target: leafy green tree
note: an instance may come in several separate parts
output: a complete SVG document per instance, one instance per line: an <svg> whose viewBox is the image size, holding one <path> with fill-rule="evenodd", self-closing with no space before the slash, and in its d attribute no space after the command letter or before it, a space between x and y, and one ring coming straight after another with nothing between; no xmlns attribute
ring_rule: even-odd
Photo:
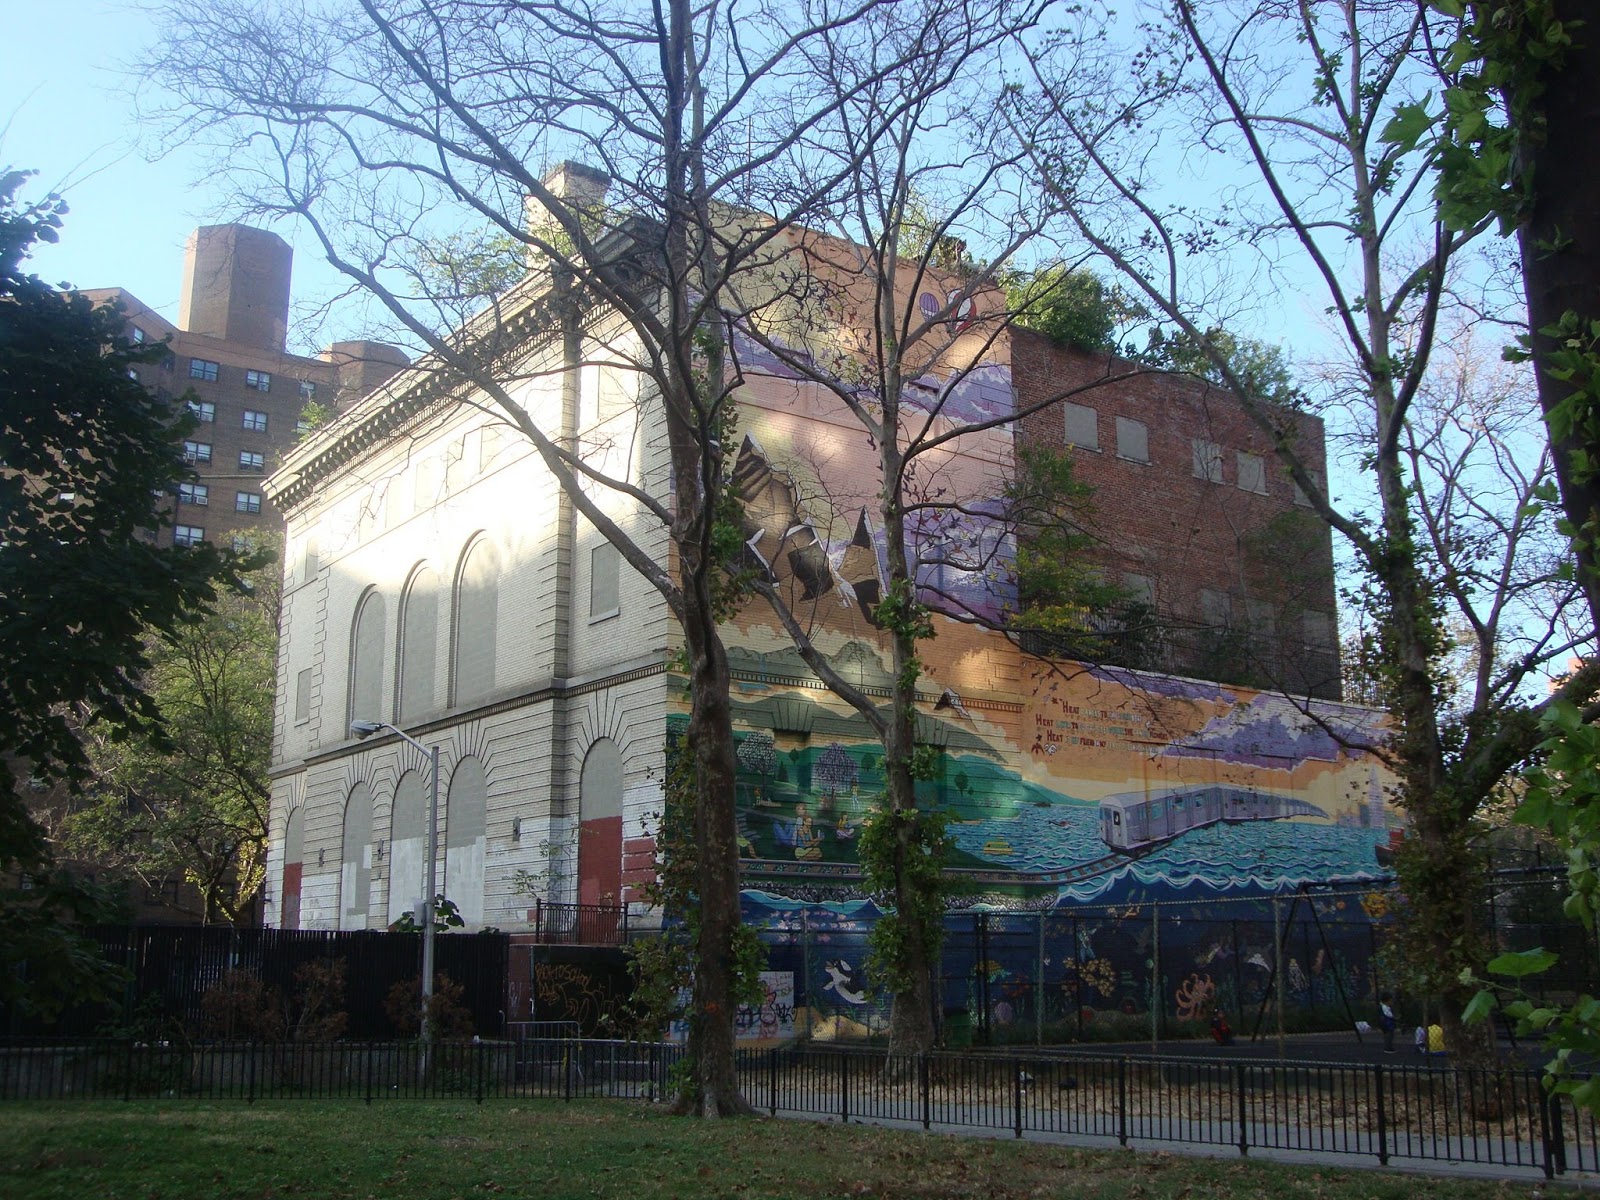
<svg viewBox="0 0 1600 1200"><path fill-rule="evenodd" d="M47 840L27 808L27 790L59 783L79 788L91 773L82 735L159 737L159 709L140 682L150 666L148 633L171 637L215 596L217 581L230 573L229 559L211 547L157 547L153 533L169 522L164 499L187 474L181 455L182 409L146 390L134 375L165 352L162 346L135 347L125 340L120 313L44 283L24 267L34 245L57 241L66 205L55 195L33 203L18 198L28 173L0 171L0 876L9 882L0 892L0 999L42 1013L107 984L106 969L92 946L72 930L101 911L95 895L54 872Z"/></svg>
<svg viewBox="0 0 1600 1200"><path fill-rule="evenodd" d="M97 780L88 804L66 821L66 845L72 852L153 884L180 878L195 888L203 899L205 921L248 922L263 880L270 793L268 774L273 725L273 702L281 569L279 553L263 551L242 592L225 594L204 618L179 630L171 640L152 639L145 689L162 717L162 735L92 739L91 754Z"/></svg>
<svg viewBox="0 0 1600 1200"><path fill-rule="evenodd" d="M1219 326L1204 329L1151 330L1146 346L1135 356L1152 367L1192 374L1219 387L1228 387L1228 373L1260 403L1294 410L1305 406L1305 396L1294 381L1292 370L1281 347L1252 338L1237 336Z"/></svg>
<svg viewBox="0 0 1600 1200"><path fill-rule="evenodd" d="M1133 314L1119 291L1110 288L1093 272L1060 263L1027 272L1016 273L1006 280L1007 305L1017 325L1040 332L1058 344L1085 351L1108 351L1116 349L1115 336L1119 323Z"/></svg>

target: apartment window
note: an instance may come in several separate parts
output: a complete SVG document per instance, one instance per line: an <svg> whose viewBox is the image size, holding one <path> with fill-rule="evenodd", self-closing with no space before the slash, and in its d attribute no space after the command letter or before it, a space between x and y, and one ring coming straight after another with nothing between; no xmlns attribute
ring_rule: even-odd
<svg viewBox="0 0 1600 1200"><path fill-rule="evenodd" d="M174 371L175 367L175 360L176 356L169 349L164 351L159 363L160 369L165 372L170 373Z"/></svg>
<svg viewBox="0 0 1600 1200"><path fill-rule="evenodd" d="M1119 458L1147 464L1150 460L1148 444L1148 430L1143 422L1119 416L1116 420L1117 454Z"/></svg>
<svg viewBox="0 0 1600 1200"><path fill-rule="evenodd" d="M1237 475L1237 485L1240 489L1260 494L1266 494L1267 490L1265 461L1260 455L1241 451L1236 453Z"/></svg>
<svg viewBox="0 0 1600 1200"><path fill-rule="evenodd" d="M259 513L261 508L261 495L253 492L241 491L236 493L236 501L235 505L236 511L243 513Z"/></svg>
<svg viewBox="0 0 1600 1200"><path fill-rule="evenodd" d="M217 381L219 372L219 366L217 362L195 358L190 358L190 378L212 381Z"/></svg>
<svg viewBox="0 0 1600 1200"><path fill-rule="evenodd" d="M1192 472L1195 477L1214 483L1223 483L1223 465L1221 448L1217 443L1202 439L1192 439Z"/></svg>
<svg viewBox="0 0 1600 1200"><path fill-rule="evenodd" d="M309 720L312 684L312 668L304 668L297 673L294 706L294 719L297 724Z"/></svg>
<svg viewBox="0 0 1600 1200"><path fill-rule="evenodd" d="M214 423L216 415L215 404L211 402L197 401L190 401L187 406L190 412L202 423Z"/></svg>
<svg viewBox="0 0 1600 1200"><path fill-rule="evenodd" d="M240 471L255 472L260 472L264 470L264 454L259 452L240 451L238 462Z"/></svg>
<svg viewBox="0 0 1600 1200"><path fill-rule="evenodd" d="M180 504L199 506L207 506L209 502L208 485L193 483L181 483L178 490L178 499Z"/></svg>
<svg viewBox="0 0 1600 1200"><path fill-rule="evenodd" d="M246 409L243 414L242 423L242 428L248 431L266 432L268 427L268 415L262 411Z"/></svg>
<svg viewBox="0 0 1600 1200"><path fill-rule="evenodd" d="M299 396L302 400L309 401L314 400L316 396L317 386L313 381L305 380L298 381L298 390Z"/></svg>
<svg viewBox="0 0 1600 1200"><path fill-rule="evenodd" d="M313 426L309 420L303 419L298 419L295 427L297 435L304 435L308 433L312 430Z"/></svg>
<svg viewBox="0 0 1600 1200"><path fill-rule="evenodd" d="M253 390L263 393L270 393L271 383L271 375L267 372L248 369L245 373L245 385L247 389Z"/></svg>
<svg viewBox="0 0 1600 1200"><path fill-rule="evenodd" d="M230 536L230 548L236 553L244 554L255 549L254 541L248 534L236 533Z"/></svg>
<svg viewBox="0 0 1600 1200"><path fill-rule="evenodd" d="M208 443L185 440L184 445L184 460L191 464L209 464L212 460L212 445Z"/></svg>
<svg viewBox="0 0 1600 1200"><path fill-rule="evenodd" d="M1064 418L1064 440L1068 445L1091 450L1099 450L1097 419L1097 411L1091 407L1066 402L1063 406Z"/></svg>
<svg viewBox="0 0 1600 1200"><path fill-rule="evenodd" d="M616 548L609 543L604 543L595 547L591 553L590 598L590 620L598 620L616 615L619 610L620 556Z"/></svg>
<svg viewBox="0 0 1600 1200"><path fill-rule="evenodd" d="M205 538L205 531L203 527L179 524L174 526L173 539L176 546L193 546L202 543Z"/></svg>
<svg viewBox="0 0 1600 1200"><path fill-rule="evenodd" d="M147 339L147 334L143 329L135 325L131 329L131 339L133 343L137 345L145 343Z"/></svg>

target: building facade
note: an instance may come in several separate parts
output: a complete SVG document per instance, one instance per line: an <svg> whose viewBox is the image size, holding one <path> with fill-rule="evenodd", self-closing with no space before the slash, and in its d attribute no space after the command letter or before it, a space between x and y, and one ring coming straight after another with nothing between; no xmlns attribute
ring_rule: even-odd
<svg viewBox="0 0 1600 1200"><path fill-rule="evenodd" d="M352 720L390 722L439 751L436 881L471 926L526 930L535 902L628 905L645 917L641 885L651 877L668 742L688 713L683 680L671 667L680 638L664 602L574 508L524 439L482 397L451 392L424 364L389 381L293 448L269 486L288 523L266 921L288 927L380 928L411 908L423 890L430 796L428 760L397 737L353 738ZM926 648L919 736L938 756L922 797L949 814L961 902L1023 907L1287 887L1312 879L1370 875L1392 819L1372 746L1381 734L1376 714L1337 702L1337 679L1291 693L1037 651L1003 628L1018 610L1000 529L955 517L919 522L912 535L925 597L943 613ZM754 344L740 344L738 472L751 562L769 575L836 670L867 695L888 696L890 656L873 611L884 585L876 455L837 396ZM803 910L870 921L873 902L861 892L855 842L881 780L878 747L865 723L805 666L775 614L753 599L727 625L740 770L737 807L748 917L777 922ZM1260 626L1262 610L1333 613L1327 537L1298 548L1325 575L1299 592L1254 583L1233 559L1244 538L1299 510L1259 445L1240 424L1204 419L1207 400L1181 384L1096 394L1095 437L1142 419L1145 452L1120 455L1139 483L1096 477L1096 447L1072 441L1108 526L1102 568L1147 578L1152 600L1226 631L1234 620L1206 622L1209 591L1230 597ZM499 308L525 337L526 356L505 366L515 402L605 473L667 503L666 459L654 397L640 387L626 327L602 317L568 333L532 275ZM977 511L1002 493L1019 437L1087 437L1088 422L1065 426L1059 411L1006 421L1064 369L1048 349L961 330L950 335L962 365L928 410L931 421L986 426L955 438L919 477L919 487ZM668 561L664 534L636 499L598 488L592 497L659 562ZM1320 427L1296 416L1302 435L1320 456ZM979 567L965 558L972 546L994 550ZM925 312L939 310L938 297L910 297Z"/></svg>
<svg viewBox="0 0 1600 1200"><path fill-rule="evenodd" d="M262 484L301 434L301 413L311 401L332 409L367 391L405 365L408 358L394 347L366 340L336 343L316 358L286 352L293 250L277 234L239 224L197 228L187 244L178 324L172 324L123 288L94 289L84 293L97 303L118 303L127 318L130 339L137 343L167 343L161 360L137 369L141 383L170 397L192 392L196 428L184 439L185 456L198 478L181 486L175 498L174 524L159 535L163 544L194 542L281 528L282 522Z"/></svg>

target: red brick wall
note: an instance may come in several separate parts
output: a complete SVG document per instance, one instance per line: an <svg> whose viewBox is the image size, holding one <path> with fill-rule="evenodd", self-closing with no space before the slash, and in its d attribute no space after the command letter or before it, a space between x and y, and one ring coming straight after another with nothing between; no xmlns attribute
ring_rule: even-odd
<svg viewBox="0 0 1600 1200"><path fill-rule="evenodd" d="M1261 667L1274 685L1336 695L1337 682L1306 676L1306 613L1332 627L1335 605L1330 531L1304 505L1296 505L1294 485L1274 454L1271 440L1227 392L1188 377L1153 372L1118 382L1094 383L1134 369L1132 363L1057 346L1038 334L1018 329L1012 337L1012 371L1020 409L1061 397L1097 411L1098 450L1074 449L1075 475L1095 489L1090 531L1100 542L1090 555L1111 581L1124 582L1130 573L1151 578L1160 620L1180 626L1205 626L1213 623L1201 600L1204 590L1231 597L1232 629L1259 642ZM1316 478L1326 479L1322 421L1308 413L1283 414ZM1065 416L1058 404L1021 419L1022 442L1059 447L1065 445ZM1147 429L1149 464L1118 457L1116 417L1140 421ZM1194 473L1194 439L1214 443L1221 452L1222 482L1199 478ZM1242 489L1237 453L1259 454L1264 463L1265 495ZM1312 674L1325 677L1330 667L1321 661Z"/></svg>

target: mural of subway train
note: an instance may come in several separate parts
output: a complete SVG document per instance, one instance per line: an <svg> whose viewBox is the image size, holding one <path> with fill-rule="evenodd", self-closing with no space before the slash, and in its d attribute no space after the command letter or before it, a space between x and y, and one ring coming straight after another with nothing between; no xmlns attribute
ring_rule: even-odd
<svg viewBox="0 0 1600 1200"><path fill-rule="evenodd" d="M1128 793L1104 798L1100 805L1101 836L1108 847L1118 851L1137 852L1166 842L1188 831L1217 824L1281 819L1300 816L1326 817L1326 813L1314 804L1291 797L1224 786L1216 786L1152 793Z"/></svg>

